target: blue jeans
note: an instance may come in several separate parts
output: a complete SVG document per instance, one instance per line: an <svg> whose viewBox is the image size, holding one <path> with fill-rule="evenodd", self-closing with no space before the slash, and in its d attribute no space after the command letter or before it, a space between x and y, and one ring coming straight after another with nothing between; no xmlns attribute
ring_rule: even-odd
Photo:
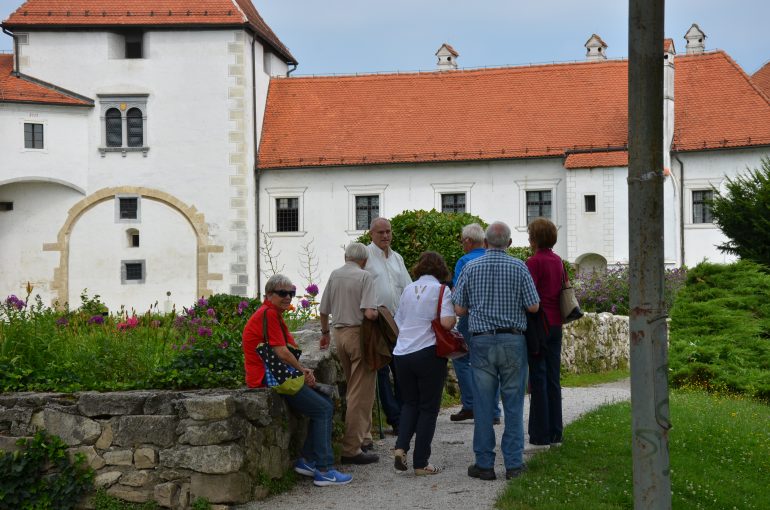
<svg viewBox="0 0 770 510"><path fill-rule="evenodd" d="M542 356L534 358L529 356L530 407L528 430L531 444L545 445L562 441L563 426L562 419L562 405L560 379L560 358L562 342L562 326L551 326L549 335Z"/></svg>
<svg viewBox="0 0 770 510"><path fill-rule="evenodd" d="M505 425L501 446L506 470L523 467L524 432L523 427L523 407L527 375L527 353L524 335L501 334L474 336L472 340L471 355L471 364L477 391L475 397L473 447L478 468L488 469L494 467L496 438L493 426L493 410L495 402L495 392L499 383L505 418Z"/></svg>
<svg viewBox="0 0 770 510"><path fill-rule="evenodd" d="M409 354L394 356L399 385L403 399L399 432L396 447L409 452L412 437L415 436L415 446L413 456L413 465L416 470L428 466L431 452L431 445L434 435L447 373L447 359L436 356L435 346L431 346Z"/></svg>
<svg viewBox="0 0 770 510"><path fill-rule="evenodd" d="M397 428L399 425L401 410L401 398L398 386L394 363L391 360L391 364L387 365L379 369L377 373L377 385L382 409L385 414L387 423L392 426ZM390 381L391 365L393 366L393 385Z"/></svg>
<svg viewBox="0 0 770 510"><path fill-rule="evenodd" d="M317 469L324 472L334 464L334 456L332 448L332 422L334 406L330 399L305 385L296 395L282 395L293 410L300 414L309 418L307 434L301 453L307 461L314 462Z"/></svg>
<svg viewBox="0 0 770 510"><path fill-rule="evenodd" d="M457 380L460 391L462 409L470 411L474 410L474 394L476 390L471 368L470 354L459 358L453 359L452 361ZM471 336L468 324L468 319L467 315L459 318L457 326L458 331L462 334L470 349L471 341ZM501 415L501 410L499 405L500 395L499 386L496 392L496 403L494 411L494 417L498 419Z"/></svg>

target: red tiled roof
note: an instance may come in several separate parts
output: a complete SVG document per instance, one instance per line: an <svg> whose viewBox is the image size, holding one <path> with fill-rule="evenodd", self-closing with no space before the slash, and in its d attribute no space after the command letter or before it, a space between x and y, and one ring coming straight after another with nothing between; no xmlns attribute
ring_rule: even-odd
<svg viewBox="0 0 770 510"><path fill-rule="evenodd" d="M628 153L625 149L620 151L589 152L577 153L572 153L568 154L563 165L567 169L594 168L615 167L628 167Z"/></svg>
<svg viewBox="0 0 770 510"><path fill-rule="evenodd" d="M770 97L770 60L761 68L753 74L751 78L755 85L760 89L768 96Z"/></svg>
<svg viewBox="0 0 770 510"><path fill-rule="evenodd" d="M262 18L250 0L27 0L3 22L3 26L10 29L60 27L79 28L83 27L174 26L184 27L217 26L248 26L283 58L290 63L296 63L295 59Z"/></svg>
<svg viewBox="0 0 770 510"><path fill-rule="evenodd" d="M603 61L480 70L334 77L304 77L273 79L270 84L259 155L260 168L308 167L392 163L506 159L537 157L561 157L573 150L617 148L627 146L627 61ZM679 57L675 61L675 121L674 150L689 151L748 146L770 145L770 103L738 65L722 51ZM585 165L587 160L613 166L626 154L569 157L569 165Z"/></svg>
<svg viewBox="0 0 770 510"><path fill-rule="evenodd" d="M675 83L674 88L675 112L673 149L677 151L694 151L732 147L770 145L770 101L739 66L722 50L696 55L678 56L675 60Z"/></svg>
<svg viewBox="0 0 770 510"><path fill-rule="evenodd" d="M19 103L34 103L79 106L92 106L94 102L80 96L67 94L52 86L46 86L37 81L23 75L19 76L13 76L13 55L7 54L0 54L0 103L8 102Z"/></svg>
<svg viewBox="0 0 770 510"><path fill-rule="evenodd" d="M259 156L259 166L264 168L410 162L506 159L526 157L562 157L567 149L624 146L627 142L627 63L623 60L465 71L336 77L303 77L271 80Z"/></svg>

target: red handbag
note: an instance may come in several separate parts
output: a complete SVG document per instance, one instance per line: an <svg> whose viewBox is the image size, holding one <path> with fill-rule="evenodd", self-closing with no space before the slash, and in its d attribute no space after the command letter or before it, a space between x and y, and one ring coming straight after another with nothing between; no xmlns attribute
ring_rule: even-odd
<svg viewBox="0 0 770 510"><path fill-rule="evenodd" d="M446 286L442 284L440 290L437 307L436 317L430 322L436 338L436 356L452 359L462 357L468 353L468 347L461 333L456 329L447 330L440 324L440 313L444 290Z"/></svg>

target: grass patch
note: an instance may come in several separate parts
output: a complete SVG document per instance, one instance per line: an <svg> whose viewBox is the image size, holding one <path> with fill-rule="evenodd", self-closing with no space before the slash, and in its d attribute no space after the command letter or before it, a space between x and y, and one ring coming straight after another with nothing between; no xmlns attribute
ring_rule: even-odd
<svg viewBox="0 0 770 510"><path fill-rule="evenodd" d="M580 374L566 373L561 375L561 383L562 387L583 387L614 382L622 380L630 377L630 373L628 369L623 369L597 373L590 373Z"/></svg>
<svg viewBox="0 0 770 510"><path fill-rule="evenodd" d="M770 494L766 473L770 472L770 407L760 402L743 398L715 396L699 391L678 390L671 393L671 415L674 426L670 432L670 449L673 508L691 508L721 510L734 508L749 509L767 508ZM633 509L633 500L630 402L603 406L565 428L565 446L535 456L528 465L530 470L522 477L510 483L496 505L503 510L545 509Z"/></svg>

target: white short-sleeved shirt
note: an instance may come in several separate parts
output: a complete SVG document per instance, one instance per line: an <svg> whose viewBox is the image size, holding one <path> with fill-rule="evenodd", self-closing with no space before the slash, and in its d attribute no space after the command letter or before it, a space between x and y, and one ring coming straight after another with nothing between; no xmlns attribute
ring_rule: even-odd
<svg viewBox="0 0 770 510"><path fill-rule="evenodd" d="M436 317L437 303L441 285L435 277L430 275L424 275L416 281L408 285L402 293L398 309L394 318L399 329L399 333L396 346L393 355L402 355L409 354L434 345L436 341L430 322ZM445 287L443 296L440 317L454 317L455 313L451 300L451 292L449 287Z"/></svg>

